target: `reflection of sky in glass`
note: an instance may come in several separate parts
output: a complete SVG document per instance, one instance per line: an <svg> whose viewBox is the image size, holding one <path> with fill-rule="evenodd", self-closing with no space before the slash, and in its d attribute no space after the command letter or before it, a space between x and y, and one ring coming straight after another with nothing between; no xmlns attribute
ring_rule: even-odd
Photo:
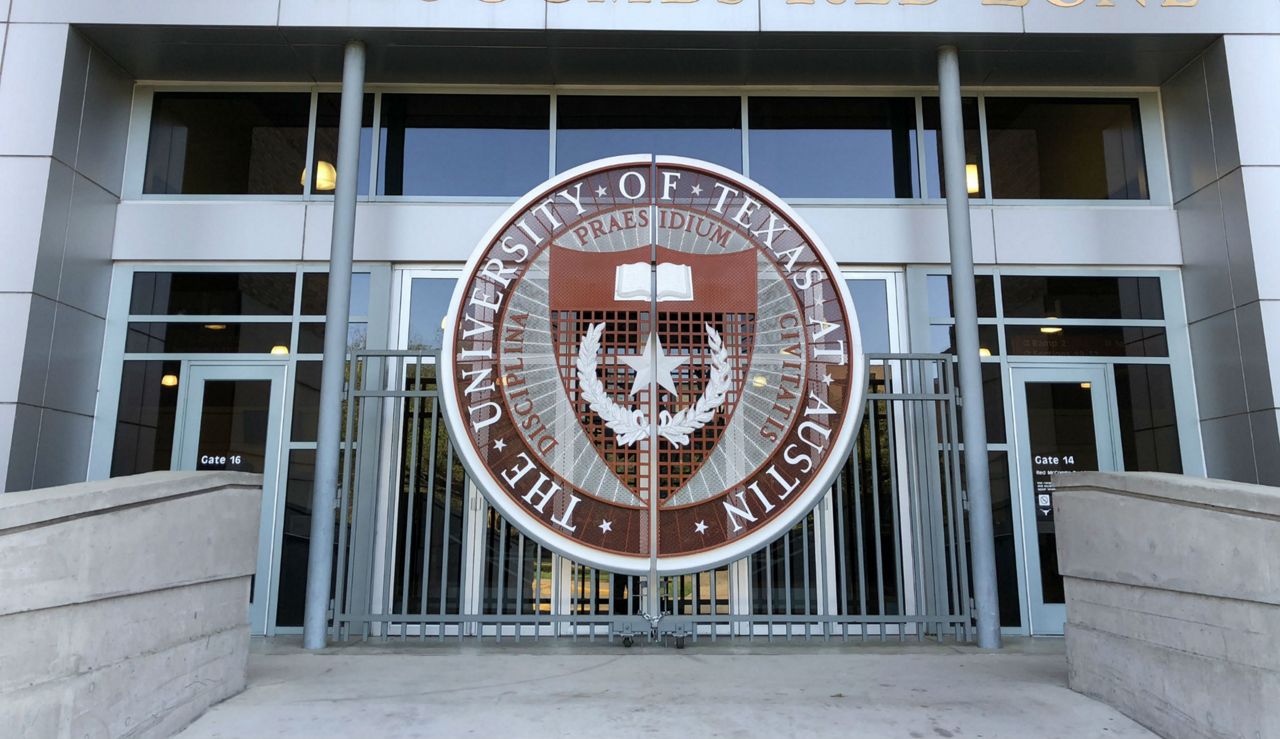
<svg viewBox="0 0 1280 739"><path fill-rule="evenodd" d="M403 196L519 196L546 179L550 132L543 130L456 128L409 128L405 130ZM385 163L387 144L385 134L380 144L381 161ZM379 194L385 194L384 177L380 176Z"/></svg>
<svg viewBox="0 0 1280 739"><path fill-rule="evenodd" d="M350 317L367 317L369 312L370 273L353 273L351 278L349 312Z"/></svg>
<svg viewBox="0 0 1280 739"><path fill-rule="evenodd" d="M442 325L457 280L438 278L418 278L412 280L411 288L407 348L430 353L438 351L441 347L444 333Z"/></svg>
<svg viewBox="0 0 1280 739"><path fill-rule="evenodd" d="M709 161L737 171L742 170L741 133L740 129L562 129L557 132L556 144L557 171L564 171L575 166L600 158L631 154L653 154L683 156Z"/></svg>
<svg viewBox="0 0 1280 739"><path fill-rule="evenodd" d="M848 280L847 284L852 295L860 326L864 353L890 353L890 333L886 284L884 280L868 280Z"/></svg>
<svg viewBox="0 0 1280 739"><path fill-rule="evenodd" d="M782 197L895 198L894 133L886 129L768 129L750 131L751 177ZM910 158L912 189L918 191L916 164L915 133L911 132Z"/></svg>

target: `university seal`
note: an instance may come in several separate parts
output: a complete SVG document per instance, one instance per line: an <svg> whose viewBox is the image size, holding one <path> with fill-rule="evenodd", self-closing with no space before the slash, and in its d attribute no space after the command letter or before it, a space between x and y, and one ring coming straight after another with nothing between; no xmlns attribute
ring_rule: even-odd
<svg viewBox="0 0 1280 739"><path fill-rule="evenodd" d="M834 259L794 213L768 191L733 172L704 162L670 157L630 156L593 162L557 177L517 202L481 241L453 295L439 371L441 393L453 440L473 479L490 503L527 535L575 561L620 573L649 572L651 556L664 575L701 570L744 556L781 535L822 498L850 450L859 425L866 381L855 311Z"/></svg>

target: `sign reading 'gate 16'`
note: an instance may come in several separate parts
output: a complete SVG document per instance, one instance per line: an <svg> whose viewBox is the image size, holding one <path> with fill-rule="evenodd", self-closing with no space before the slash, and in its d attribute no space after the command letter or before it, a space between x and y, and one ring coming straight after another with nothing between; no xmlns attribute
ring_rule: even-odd
<svg viewBox="0 0 1280 739"><path fill-rule="evenodd" d="M563 174L533 191L505 214L481 242L453 296L440 367L441 390L455 443L476 483L492 504L527 535L579 562L622 573L648 572L654 553L659 573L677 573L709 568L745 555L783 534L818 502L844 462L859 426L866 379L854 307L834 262L813 234L777 197L734 172L697 160L645 155L600 160Z"/></svg>

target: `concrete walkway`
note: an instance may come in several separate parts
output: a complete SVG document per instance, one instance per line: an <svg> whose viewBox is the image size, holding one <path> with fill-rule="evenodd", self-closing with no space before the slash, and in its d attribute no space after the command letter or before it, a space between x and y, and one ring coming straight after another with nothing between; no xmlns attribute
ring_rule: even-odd
<svg viewBox="0 0 1280 739"><path fill-rule="evenodd" d="M682 651L640 644L629 651L603 641L471 642L369 644L305 654L292 641L255 643L247 691L214 708L184 732L181 737L621 737L625 736L706 737L902 737L906 739L969 737L1025 739L1154 736L1113 709L1068 690L1061 641L1022 640L996 655L956 646L847 646L839 644L699 642Z"/></svg>

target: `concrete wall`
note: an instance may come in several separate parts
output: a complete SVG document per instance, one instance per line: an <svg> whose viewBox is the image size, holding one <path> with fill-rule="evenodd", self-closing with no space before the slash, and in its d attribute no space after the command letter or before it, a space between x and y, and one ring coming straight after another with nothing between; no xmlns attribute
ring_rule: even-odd
<svg viewBox="0 0 1280 739"><path fill-rule="evenodd" d="M0 268L0 335L6 338L0 362L0 490L22 490L84 480L87 467L110 280L111 247L121 186L133 80L69 26L60 24L5 23L0 34L0 216L4 268Z"/></svg>
<svg viewBox="0 0 1280 739"><path fill-rule="evenodd" d="M255 568L261 491L261 476L238 473L182 473L165 472L0 496L0 634L0 734L17 737L170 736L213 704L243 690L249 642L248 607L249 582Z"/></svg>
<svg viewBox="0 0 1280 739"><path fill-rule="evenodd" d="M1280 35L1226 36L1163 87L1172 182L1184 253L1186 302L1208 476L1241 481L1280 485L1280 433L1276 412L1280 404L1280 208L1280 139L1275 134L1275 122L1280 115Z"/></svg>
<svg viewBox="0 0 1280 739"><path fill-rule="evenodd" d="M1069 680L1071 688L1109 703L1166 738L1280 737L1280 488L1149 473L1080 473L1059 477L1055 506L1059 566L1066 583Z"/></svg>

